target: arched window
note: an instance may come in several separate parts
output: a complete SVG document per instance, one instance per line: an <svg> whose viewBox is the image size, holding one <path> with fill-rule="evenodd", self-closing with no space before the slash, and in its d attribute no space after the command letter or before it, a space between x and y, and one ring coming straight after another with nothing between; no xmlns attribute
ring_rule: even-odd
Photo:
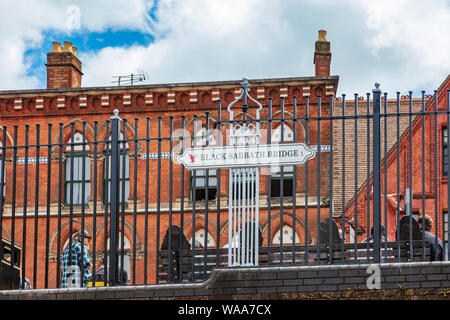
<svg viewBox="0 0 450 320"><path fill-rule="evenodd" d="M239 246L239 232L238 232L236 233L235 233L231 240L231 243L235 249L236 248ZM230 243L228 243L226 244L221 248L228 248L230 245Z"/></svg>
<svg viewBox="0 0 450 320"><path fill-rule="evenodd" d="M205 128L201 128L195 135L193 142L193 146L196 147L215 146L216 142L215 138L213 134L209 134L208 130Z"/></svg>
<svg viewBox="0 0 450 320"><path fill-rule="evenodd" d="M3 148L2 150L3 145L1 141L0 144L0 178L1 180L2 171L3 169L3 181L0 181L0 187L4 188L3 189L3 198L5 197L6 191L6 163L3 163L2 157L3 153ZM5 164L5 168L4 166Z"/></svg>
<svg viewBox="0 0 450 320"><path fill-rule="evenodd" d="M294 140L294 135L292 130L289 126L285 125L280 125L272 132L271 141L272 143L291 142L295 141ZM283 139L281 139L282 133L283 130Z"/></svg>
<svg viewBox="0 0 450 320"><path fill-rule="evenodd" d="M205 229L201 228L203 229L196 230L194 237L194 239L196 247L199 247L204 248L205 242ZM215 242L213 236L208 232L206 241L207 247L215 247ZM190 242L192 247L192 238L190 238L189 240L189 244Z"/></svg>
<svg viewBox="0 0 450 320"><path fill-rule="evenodd" d="M448 176L448 171L447 173L449 157L448 148L448 134L447 127L443 127L442 132L442 169L443 167L442 175L444 176Z"/></svg>
<svg viewBox="0 0 450 320"><path fill-rule="evenodd" d="M195 170L195 181L193 172L191 170L190 177L190 197L192 201L204 201L208 196L208 200L212 200L216 199L217 189L217 172L214 168L213 170ZM194 138L193 146L196 147L216 146L216 141L213 135L207 135L207 131L204 127L197 132ZM206 186L208 180L208 192L205 191L207 190ZM194 181L195 183L195 189L194 186Z"/></svg>
<svg viewBox="0 0 450 320"><path fill-rule="evenodd" d="M122 234L120 231L118 234L118 250L122 250L127 251L127 250L129 251L131 247L130 241L128 239L124 234L123 239L124 239L123 244L123 249L122 246ZM108 238L107 243L107 250L111 249L110 248L110 238Z"/></svg>
<svg viewBox="0 0 450 320"><path fill-rule="evenodd" d="M293 166L283 166L283 175L281 172L281 167L274 165L270 167L271 177L271 196L276 198L281 197L281 178L283 178L283 197L293 197ZM280 125L272 132L271 143L275 143L294 142L294 135L292 130L289 126L285 125Z"/></svg>
<svg viewBox="0 0 450 320"><path fill-rule="evenodd" d="M73 145L73 152L70 143L72 143L72 138L68 141L68 145L65 150L66 159L65 164L65 202L67 206L71 204L75 205L88 204L89 202L91 191L91 164L90 159L85 152L84 157L83 156L83 145ZM78 132L73 135L73 143L83 143L83 135ZM87 144L84 148L85 151L89 151L89 147ZM84 198L83 195L83 185L84 187Z"/></svg>
<svg viewBox="0 0 450 320"><path fill-rule="evenodd" d="M130 276L131 266L129 253L131 252L131 245L129 240L124 234L123 239L123 248L122 245L122 234L120 231L118 234L118 243L117 247L118 255L117 260L118 258L118 266L119 270L122 270L126 272L127 282L130 278ZM108 238L107 241L107 265L109 266L109 262L110 254L109 256L110 246L110 238ZM121 268L122 262L122 254L123 256L123 263L124 267L123 269ZM109 268L107 269L110 270Z"/></svg>
<svg viewBox="0 0 450 320"><path fill-rule="evenodd" d="M119 202L122 203L124 198L124 202L127 203L129 198L130 190L130 160L127 151L129 147L128 143L119 142L120 153L119 160ZM106 203L106 194L107 196L107 202L110 203L111 199L111 148L109 145L108 162L108 166L106 166L106 158L104 164L104 175L105 179L104 190L104 200ZM119 137L119 141L123 140L123 134L124 133L120 132ZM109 141L111 141L111 137L109 137Z"/></svg>
<svg viewBox="0 0 450 320"><path fill-rule="evenodd" d="M294 233L292 227L285 225L284 225L282 229L282 236L281 233L281 228L276 232L272 240L272 244L276 245L281 243L281 235L283 240L284 241L282 241L284 245L287 245L292 244L292 242L294 238ZM297 234L296 232L295 234L295 241L294 243L296 244L300 243L300 239Z"/></svg>
<svg viewBox="0 0 450 320"><path fill-rule="evenodd" d="M442 220L443 228L443 237L444 253L445 261L449 260L448 259L448 213L449 212L445 211L443 213L443 222Z"/></svg>

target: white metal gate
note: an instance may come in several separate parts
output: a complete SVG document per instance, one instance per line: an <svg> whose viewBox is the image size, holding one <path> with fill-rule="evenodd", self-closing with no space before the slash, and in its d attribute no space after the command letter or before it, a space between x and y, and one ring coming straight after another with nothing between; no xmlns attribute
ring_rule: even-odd
<svg viewBox="0 0 450 320"><path fill-rule="evenodd" d="M229 173L229 207L228 266L258 266L259 228L259 167L242 167L240 168L230 168ZM234 100L227 108L231 120L233 120L233 116L232 106L238 101L242 99L242 108L244 115L243 122L230 122L229 145L236 146L248 146L255 145L260 143L260 124L258 121L254 122L249 122L245 121L247 109L247 97L256 103L259 107L256 111L256 120L260 120L260 112L263 106L248 94L250 90L247 79L244 78L242 82L241 95Z"/></svg>

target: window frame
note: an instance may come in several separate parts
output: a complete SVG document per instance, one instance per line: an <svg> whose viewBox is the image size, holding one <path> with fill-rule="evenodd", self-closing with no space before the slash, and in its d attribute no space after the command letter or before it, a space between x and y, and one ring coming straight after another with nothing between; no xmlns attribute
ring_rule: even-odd
<svg viewBox="0 0 450 320"><path fill-rule="evenodd" d="M201 170L190 171L189 178L189 199L192 203L195 199L195 201L204 202L206 197L206 180L208 180L208 199L207 201L215 201L217 198L217 194L218 188L217 184L218 178L217 180L218 170L216 169L199 169ZM208 130L205 128L200 128L195 134L193 139L192 144L194 148L201 148L209 146L217 146L217 141L213 135L208 135ZM194 180L194 171L195 171L195 190L196 194L200 189L204 191L203 199L197 200L194 194L193 182ZM200 178L205 180L204 186L199 187L197 182ZM211 177L215 178L215 184L213 187L210 183ZM215 194L214 198L211 198L212 190L214 190ZM202 175L198 175L198 173L203 171L206 172ZM215 174L211 174L212 171Z"/></svg>
<svg viewBox="0 0 450 320"><path fill-rule="evenodd" d="M73 150L75 152L68 151L70 152L65 152L64 170L64 206L80 206L85 205L83 206L89 205L89 203L91 196L92 179L91 174L91 160L88 154L83 157L83 152ZM80 168L80 180L70 180L70 166L69 169L69 178L67 172L68 161L76 158L83 158L88 159L89 165L85 169L85 180L82 180L82 171L81 173L82 168ZM83 199L80 203L70 203L70 195L68 191L69 185L72 184L74 185L72 186L84 184L88 183L89 187L88 191L89 193L89 197L86 204ZM85 198L86 196L86 192L87 188L85 186ZM80 195L82 193L80 188Z"/></svg>
<svg viewBox="0 0 450 320"><path fill-rule="evenodd" d="M201 170L197 170L191 171L189 178L190 182L189 193L189 197L190 201L194 202L194 190L193 186L194 176L194 171L195 171L195 181L196 179L195 188L195 192L198 192L199 190L204 191L203 199L199 200L195 199L196 202L206 201L206 179L208 178L208 197L209 197L208 201L213 201L217 199L217 193L218 189L217 182L217 169L203 169ZM205 182L204 186L198 187L197 180L204 178ZM210 179L215 177L215 185L210 185ZM215 194L214 198L210 198L211 190L215 190ZM205 173L204 175L198 175L198 171L204 171ZM214 174L209 173L214 170ZM207 176L206 172L208 171L208 176Z"/></svg>
<svg viewBox="0 0 450 320"><path fill-rule="evenodd" d="M442 148L441 146L442 154L442 174L444 177L448 177L447 167L446 162L448 163L449 159L448 138L448 126L446 125L442 127Z"/></svg>
<svg viewBox="0 0 450 320"><path fill-rule="evenodd" d="M204 248L204 242L206 231L204 227L199 228L201 229L195 230L194 239L194 245L191 243L192 239L192 235L188 240L188 241L191 245L193 249L195 247L195 243L196 241L201 244L203 250ZM212 234L208 231L206 239L207 239L207 248L216 248L216 242ZM210 246L208 242L212 242Z"/></svg>
<svg viewBox="0 0 450 320"><path fill-rule="evenodd" d="M281 243L281 238L277 240L277 235L278 237L282 236L283 238L283 244L286 245L292 245L292 238L294 238L294 245L298 245L302 243L300 237L297 232L294 232L294 229L289 225L284 225L282 229L281 226L274 234L272 238L271 243L273 245L280 245ZM283 228L283 233L290 230L291 232L289 241L285 241L284 236L285 235L280 233Z"/></svg>
<svg viewBox="0 0 450 320"><path fill-rule="evenodd" d="M271 198L278 199L283 198L293 198L293 194L295 189L294 180L295 166L294 165L290 166L269 167L270 172L271 194ZM281 124L274 128L271 137L271 143L291 143L295 141L294 132L289 125ZM281 193L281 182L283 179L283 196ZM274 195L274 190L279 190L279 194ZM290 188L287 189L285 183L290 184ZM281 168L283 168L283 175L280 173L282 172ZM283 139L281 139L281 134L283 134ZM274 185L278 183L278 186ZM287 192L288 189L291 192Z"/></svg>
<svg viewBox="0 0 450 320"><path fill-rule="evenodd" d="M130 168L130 157L127 149L121 149L119 155L119 203L122 204L122 196L121 189L123 184L123 180L125 180L125 190L129 190L124 194L129 194L125 199L125 204L128 204L129 198L131 193L130 180L131 171ZM111 175L111 171L106 169L106 155L103 161L103 203L110 205L110 193L109 191L110 187ZM125 169L125 178L122 178L122 174L123 170L121 165L125 153L125 160L128 164L128 169L129 170ZM111 165L111 152L108 155L108 162L109 168ZM106 194L108 196L108 200L107 198Z"/></svg>
<svg viewBox="0 0 450 320"><path fill-rule="evenodd" d="M0 180L0 185L1 183L3 186L3 195L2 193L3 200L5 199L6 191L6 174L7 176L6 167L6 160L4 164L3 181L1 182ZM1 148L0 151L0 178L1 180L1 177L2 171L1 171L3 163L2 152ZM2 146L0 141L0 143L0 149ZM3 203L4 205L4 202Z"/></svg>
<svg viewBox="0 0 450 320"><path fill-rule="evenodd" d="M442 217L442 228L443 232L442 236L443 250L443 256L445 257L444 261L447 261L448 259L448 243L449 245L448 236L448 211L443 211Z"/></svg>
<svg viewBox="0 0 450 320"><path fill-rule="evenodd" d="M118 234L118 244L117 248L118 270L121 271L121 261L123 256L124 265L123 270L127 272L127 284L129 284L131 280L131 274L133 270L133 258L130 256L133 252L133 247L131 242L127 235L119 231ZM111 237L108 237L106 241L106 252L104 252L105 258L103 261L105 262L109 272L110 268L110 245ZM121 241L123 236L123 248Z"/></svg>

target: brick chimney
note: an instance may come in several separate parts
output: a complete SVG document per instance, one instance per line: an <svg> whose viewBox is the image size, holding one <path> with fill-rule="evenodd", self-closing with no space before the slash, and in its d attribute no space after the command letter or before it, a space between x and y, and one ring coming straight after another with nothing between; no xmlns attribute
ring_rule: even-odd
<svg viewBox="0 0 450 320"><path fill-rule="evenodd" d="M329 76L330 74L331 55L330 46L330 42L326 40L326 30L319 30L318 35L318 39L315 43L314 63L315 65L315 76Z"/></svg>
<svg viewBox="0 0 450 320"><path fill-rule="evenodd" d="M82 66L81 62L77 57L77 48L73 46L71 42L65 41L63 48L59 42L53 42L52 50L47 55L47 89L74 88L81 87L82 74Z"/></svg>

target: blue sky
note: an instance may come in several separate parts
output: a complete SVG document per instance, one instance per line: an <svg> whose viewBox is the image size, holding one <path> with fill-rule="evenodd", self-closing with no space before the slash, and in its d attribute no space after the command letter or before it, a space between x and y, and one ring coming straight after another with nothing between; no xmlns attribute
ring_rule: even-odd
<svg viewBox="0 0 450 320"><path fill-rule="evenodd" d="M249 0L245 1L197 0L70 0L50 1L36 0L0 1L0 90L46 88L45 62L53 41L71 41L78 49L78 55L83 64L83 86L110 86L115 76L141 72L146 72L149 76L145 83L162 83L227 80L280 77L310 76L314 75L313 52L318 30L326 29L332 52L331 74L340 76L338 94L352 95L356 92L362 95L371 91L375 82L381 83L381 88L393 95L398 91L405 93L412 89L417 96L422 89L432 94L450 72L450 27L450 0L393 0Z"/></svg>
<svg viewBox="0 0 450 320"><path fill-rule="evenodd" d="M43 33L43 37L42 46L36 47L32 47L26 50L24 54L25 59L29 59L31 63L29 70L29 74L39 79L40 86L43 87L46 85L46 70L45 65L46 57L46 53L50 52L52 48L52 42L56 41L62 44L66 41L70 41L76 46L78 50L83 51L96 52L107 46L127 48L134 45L148 46L154 39L152 35L144 32L131 30L113 30L109 29L102 32L77 32L68 37L65 33L57 31L49 31Z"/></svg>

